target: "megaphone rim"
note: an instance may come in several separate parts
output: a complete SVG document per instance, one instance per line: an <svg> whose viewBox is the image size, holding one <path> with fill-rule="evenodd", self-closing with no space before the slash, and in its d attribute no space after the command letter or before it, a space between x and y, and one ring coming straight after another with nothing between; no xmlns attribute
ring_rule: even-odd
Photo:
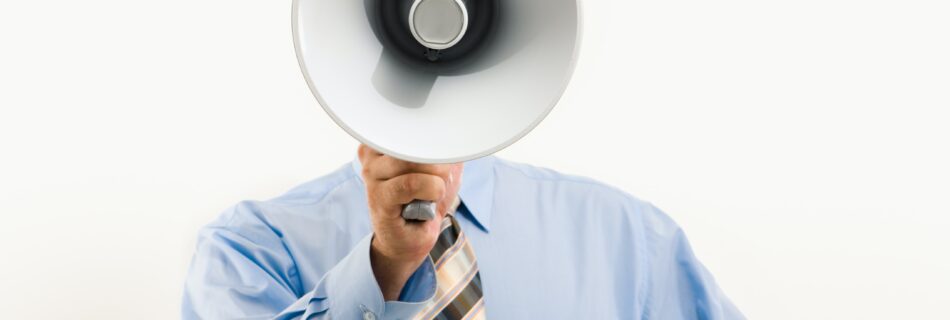
<svg viewBox="0 0 950 320"><path fill-rule="evenodd" d="M335 124L356 140L384 154L398 158L402 160L418 163L431 164L458 163L485 157L495 153L508 147L524 137L540 124L550 113L559 102L566 91L575 72L580 53L581 44L583 40L584 21L583 16L583 0L575 0L576 8L577 28L574 45L566 76L560 86L558 95L551 101L545 110L533 122L520 132L504 142L484 151L464 156L442 159L430 159L417 157L392 150L376 144L359 134L344 123L332 110L320 94L308 73L301 49L298 19L299 15L300 1L313 1L311 0L292 0L292 34L295 54L301 72L313 96L321 107L330 117Z"/></svg>

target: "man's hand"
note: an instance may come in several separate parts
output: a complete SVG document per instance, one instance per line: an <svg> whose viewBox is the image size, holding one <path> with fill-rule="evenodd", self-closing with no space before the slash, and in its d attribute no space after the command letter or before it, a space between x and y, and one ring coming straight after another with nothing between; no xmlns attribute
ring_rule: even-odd
<svg viewBox="0 0 950 320"><path fill-rule="evenodd" d="M419 164L403 161L380 153L365 145L361 145L358 152L363 167L361 174L366 185L369 208L374 231L374 235L371 245L371 263L376 278L384 297L388 301L397 299L405 283L412 274L422 263L436 242L445 213L451 209L460 186L462 170L462 163L437 165ZM435 219L427 221L407 221L401 217L402 207L415 199L437 202L437 215Z"/></svg>

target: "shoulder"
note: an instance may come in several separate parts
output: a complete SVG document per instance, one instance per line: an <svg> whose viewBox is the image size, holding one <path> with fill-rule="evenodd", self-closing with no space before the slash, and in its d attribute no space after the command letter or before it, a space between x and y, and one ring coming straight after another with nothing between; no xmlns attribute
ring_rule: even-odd
<svg viewBox="0 0 950 320"><path fill-rule="evenodd" d="M501 182L505 182L531 185L534 189L543 189L542 192L558 192L558 197L567 197L573 200L604 201L619 205L645 206L650 204L614 186L588 177L563 173L552 169L500 159L496 159L494 167L497 179Z"/></svg>
<svg viewBox="0 0 950 320"><path fill-rule="evenodd" d="M224 229L241 233L275 233L280 237L282 228L303 220L323 220L328 218L332 211L321 209L333 205L352 203L362 203L355 199L362 195L362 182L352 168L352 164L348 163L328 174L306 182L292 188L280 196L267 200L247 200L241 201L223 211L218 218L205 227L206 232Z"/></svg>
<svg viewBox="0 0 950 320"><path fill-rule="evenodd" d="M571 215L586 215L595 213L611 222L627 222L648 230L641 230L651 233L672 234L678 231L679 227L667 214L653 204L614 186L588 177L563 173L555 170L496 158L494 168L498 186L507 184L516 185L523 189L532 189L535 195L545 202L555 202L573 209L565 213Z"/></svg>

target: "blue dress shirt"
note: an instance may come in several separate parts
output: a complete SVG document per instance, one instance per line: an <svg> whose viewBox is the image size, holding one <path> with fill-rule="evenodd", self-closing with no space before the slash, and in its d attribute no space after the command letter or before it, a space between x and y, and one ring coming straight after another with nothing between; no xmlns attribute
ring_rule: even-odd
<svg viewBox="0 0 950 320"><path fill-rule="evenodd" d="M489 157L465 163L460 196L462 203L456 215L477 256L488 319L739 319L744 318L718 287L712 277L694 255L681 229L659 208L597 181ZM297 187L273 200L240 202L200 231L196 252L186 280L182 314L185 319L406 319L418 312L435 291L435 278L431 262L425 262L407 283L399 301L384 301L370 265L369 245L372 231L358 160L330 174Z"/></svg>

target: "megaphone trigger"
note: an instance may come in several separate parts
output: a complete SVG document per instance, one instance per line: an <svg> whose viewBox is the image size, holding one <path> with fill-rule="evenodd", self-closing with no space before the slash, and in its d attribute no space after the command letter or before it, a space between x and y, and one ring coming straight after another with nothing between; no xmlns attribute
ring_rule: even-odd
<svg viewBox="0 0 950 320"><path fill-rule="evenodd" d="M418 200L414 200L403 208L402 217L407 220L415 220L426 221L435 219L436 215L437 206L435 202L431 201ZM456 196L451 206L447 210L446 214L450 214L454 213L461 203L460 198Z"/></svg>
<svg viewBox="0 0 950 320"><path fill-rule="evenodd" d="M436 215L437 206L435 202L431 201L418 200L414 200L403 208L402 217L407 220L417 220L426 221L435 219Z"/></svg>

